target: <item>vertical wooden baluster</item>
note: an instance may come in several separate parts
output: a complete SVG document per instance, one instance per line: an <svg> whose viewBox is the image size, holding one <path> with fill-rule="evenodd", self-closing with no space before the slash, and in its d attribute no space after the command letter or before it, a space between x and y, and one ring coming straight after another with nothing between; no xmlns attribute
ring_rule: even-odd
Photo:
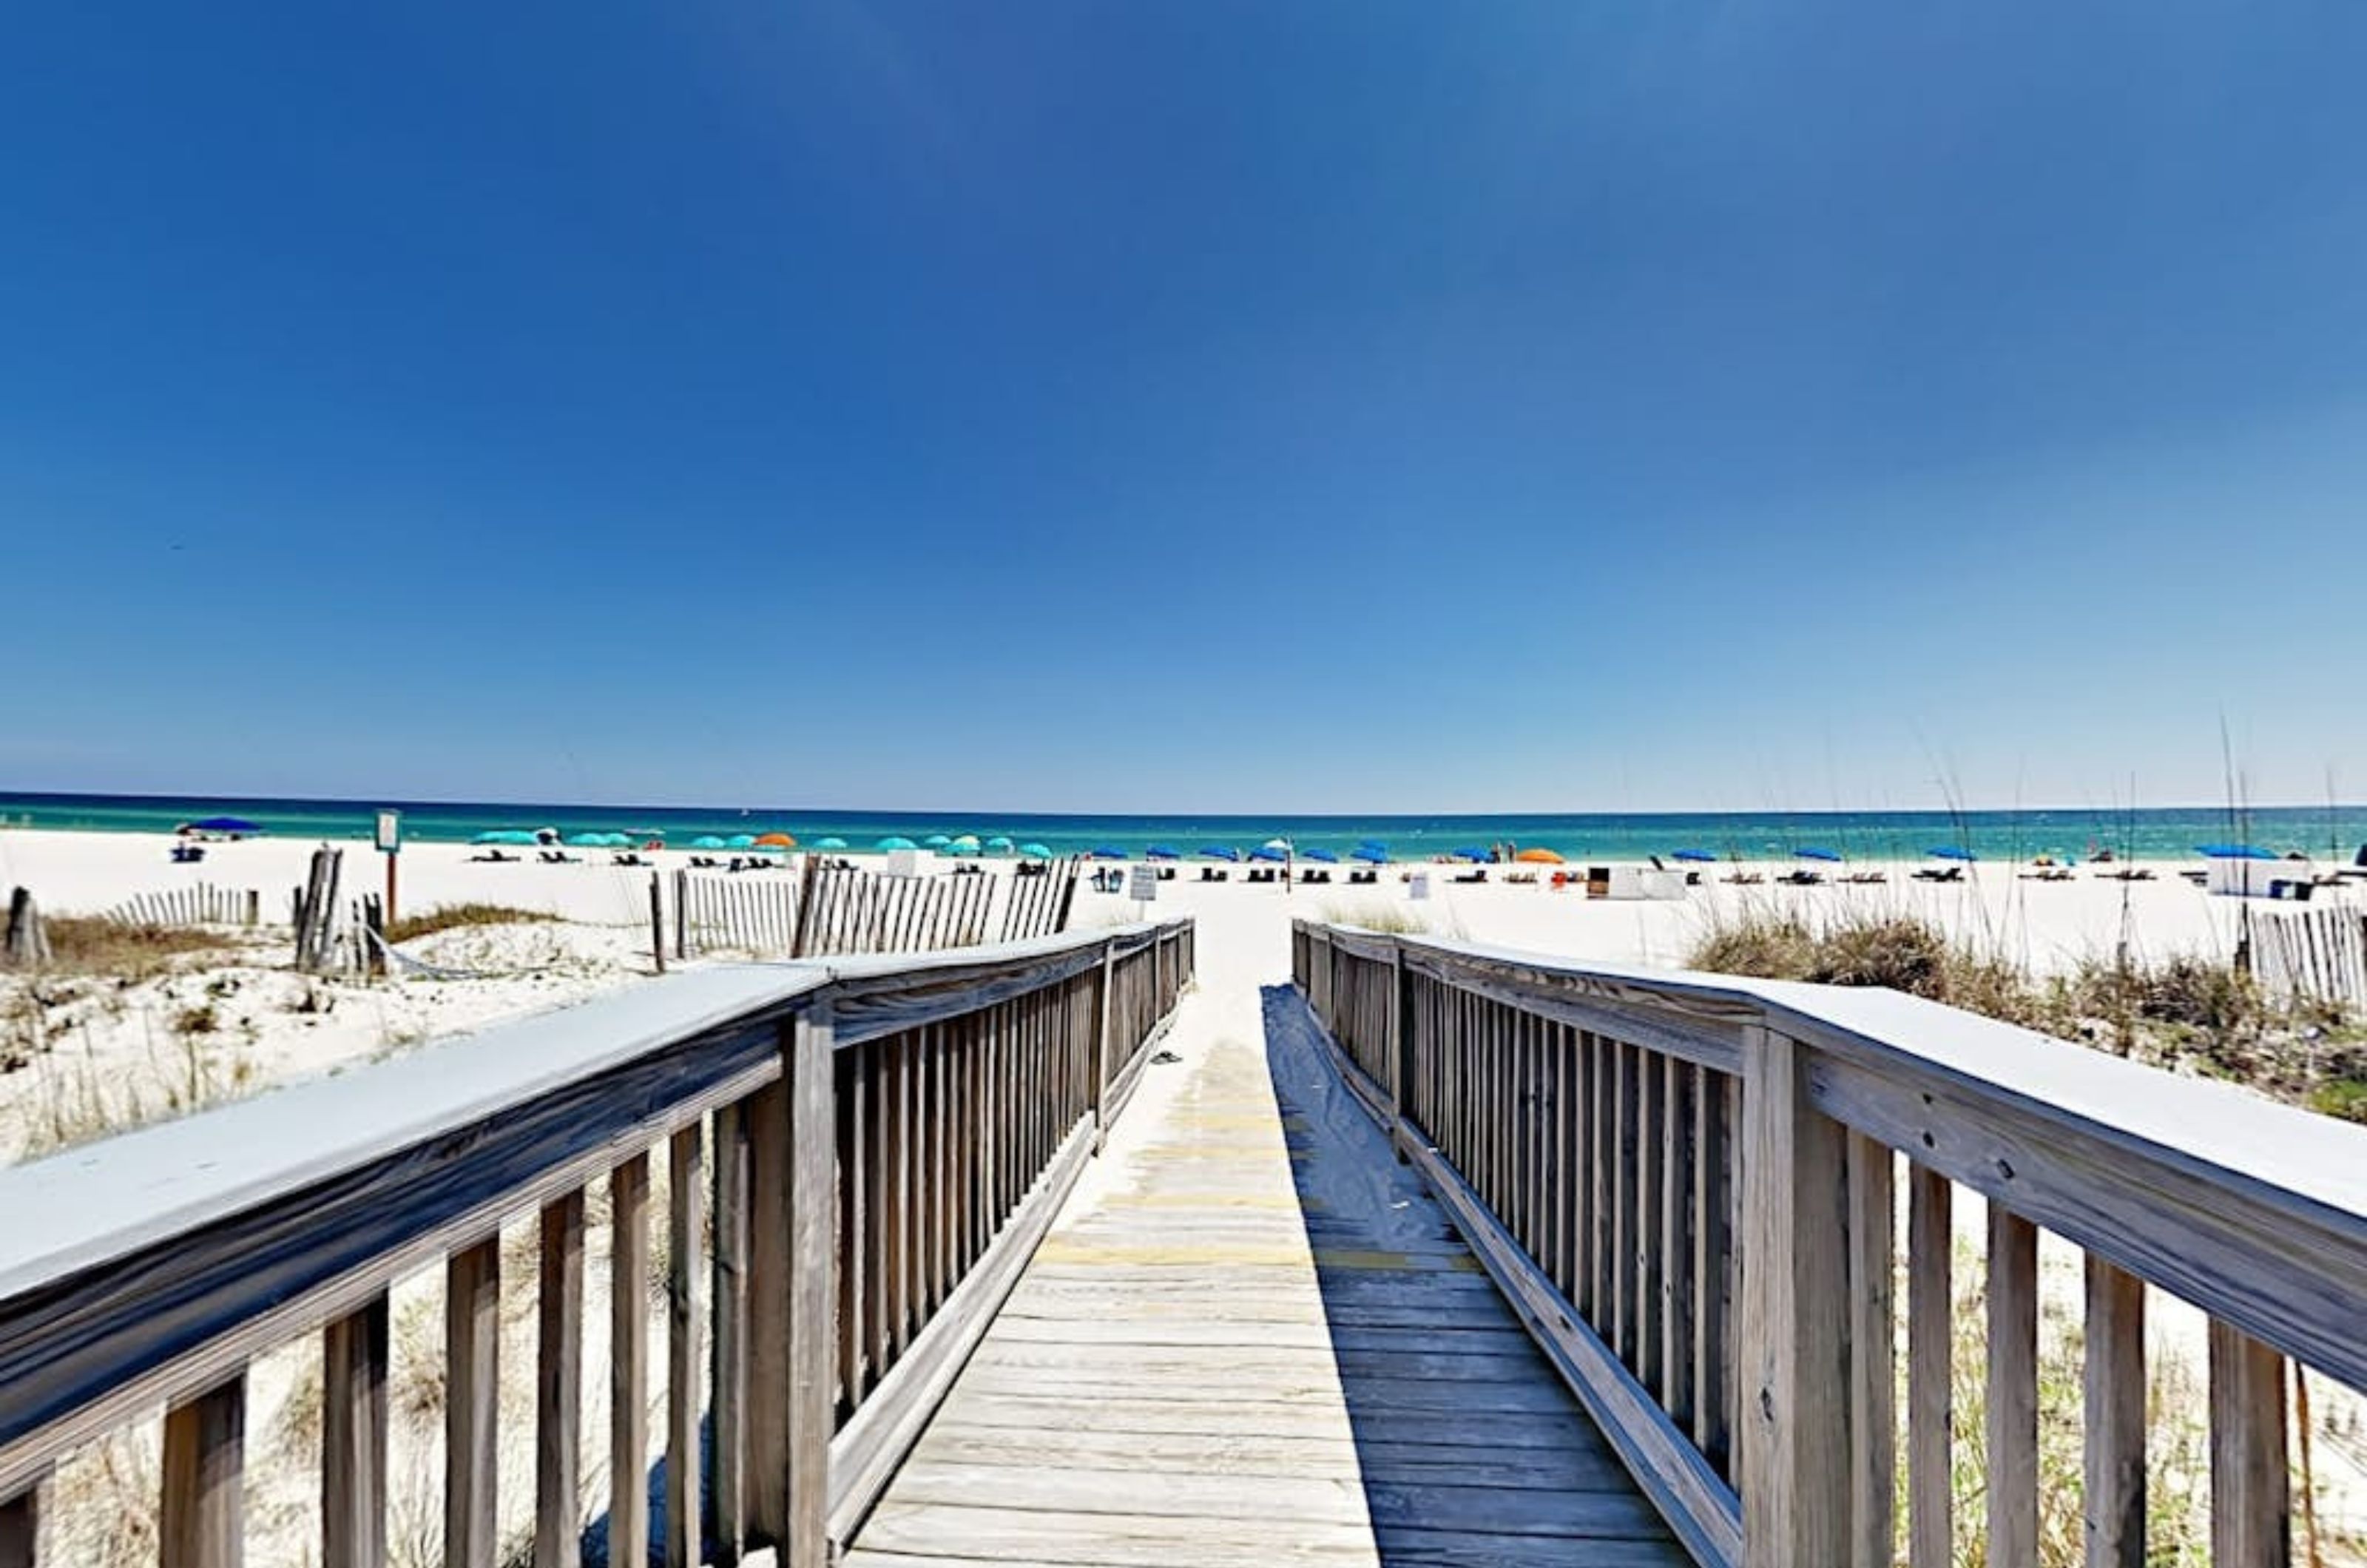
<svg viewBox="0 0 2367 1568"><path fill-rule="evenodd" d="M453 1255L447 1259L445 1349L446 1399L445 1568L493 1568L496 1550L496 1481L498 1467L500 1241L497 1235Z"/></svg>
<svg viewBox="0 0 2367 1568"><path fill-rule="evenodd" d="M1988 1206L1988 1367L1987 1391L1988 1537L1991 1568L2033 1568L2037 1561L2038 1506L2037 1431L2037 1231L2034 1224L1992 1201Z"/></svg>
<svg viewBox="0 0 2367 1568"><path fill-rule="evenodd" d="M828 1568L827 1532L829 1446L835 1426L832 1396L836 1266L834 1140L835 1048L832 1019L826 1004L816 1004L796 1021L788 1043L790 1144L788 1258L787 1480L788 1517L781 1551L782 1568Z"/></svg>
<svg viewBox="0 0 2367 1568"><path fill-rule="evenodd" d="M2215 1318L2208 1325L2213 1568L2286 1568L2290 1556L2291 1507L2283 1360L2274 1350Z"/></svg>
<svg viewBox="0 0 2367 1568"><path fill-rule="evenodd" d="M894 1147L894 1088L887 1065L893 1041L882 1038L862 1047L864 1069L869 1081L867 1100L870 1112L866 1181L869 1220L863 1258L867 1311L865 1333L874 1385L886 1376L891 1363L890 1332L894 1306L891 1276L891 1237L896 1224L892 1176Z"/></svg>
<svg viewBox="0 0 2367 1568"><path fill-rule="evenodd" d="M36 1568L39 1558L40 1506L40 1483L35 1483L16 1496L0 1503L0 1568Z"/></svg>
<svg viewBox="0 0 2367 1568"><path fill-rule="evenodd" d="M1610 1155L1612 1162L1614 1244L1611 1341L1614 1354L1632 1370L1636 1366L1637 1186L1637 1050L1621 1041L1610 1042L1614 1061L1613 1135Z"/></svg>
<svg viewBox="0 0 2367 1568"><path fill-rule="evenodd" d="M385 1473L388 1424L389 1304L382 1291L354 1313L329 1325L323 1333L322 1509L323 1568L380 1568L385 1560Z"/></svg>
<svg viewBox="0 0 2367 1568"><path fill-rule="evenodd" d="M1536 1192L1539 1240L1538 1260L1547 1279L1566 1293L1568 1290L1565 1264L1566 1150L1563 1131L1567 1120L1566 1032L1560 1023L1539 1021L1541 1102L1538 1118Z"/></svg>
<svg viewBox="0 0 2367 1568"><path fill-rule="evenodd" d="M1588 1164L1591 1211L1589 1298L1591 1325L1616 1355L1614 1299L1618 1230L1614 1218L1616 1202L1616 1120L1614 1112L1617 1089L1616 1047L1603 1037L1591 1033L1586 1037L1590 1059L1591 1096Z"/></svg>
<svg viewBox="0 0 2367 1568"><path fill-rule="evenodd" d="M1728 1076L1697 1066L1693 1080L1694 1157L1693 1235L1693 1416L1691 1428L1695 1445L1717 1468L1728 1468L1731 1438L1727 1415L1731 1393L1727 1384L1731 1246L1728 1141L1726 1110Z"/></svg>
<svg viewBox="0 0 2367 1568"><path fill-rule="evenodd" d="M696 1294L705 1226L701 1197L702 1129L695 1121L673 1134L669 1147L668 1384L665 1511L667 1568L696 1568L700 1557L699 1508L702 1468L699 1443L703 1404L700 1386L700 1339Z"/></svg>
<svg viewBox="0 0 2367 1568"><path fill-rule="evenodd" d="M649 1255L649 1162L646 1151L629 1156L611 1171L609 1182L612 1213L610 1376L610 1497L608 1547L611 1561L639 1566L648 1559L649 1517L646 1468L648 1450L648 1295L644 1271Z"/></svg>
<svg viewBox="0 0 2367 1568"><path fill-rule="evenodd" d="M1953 1551L1953 1183L1941 1173L1909 1163L1908 1470L1909 1568L1952 1568Z"/></svg>
<svg viewBox="0 0 2367 1568"><path fill-rule="evenodd" d="M1745 1568L1798 1568L1847 1562L1850 1538L1850 1408L1846 1369L1847 1271L1844 1130L1809 1104L1807 1048L1761 1026L1746 1027L1743 1053L1744 1299L1739 1315L1746 1393L1740 1429Z"/></svg>
<svg viewBox="0 0 2367 1568"><path fill-rule="evenodd" d="M2146 1434L2145 1288L2141 1280L2091 1254L2085 1258L2086 1300L2084 1559L2087 1568L2144 1568L2146 1558Z"/></svg>
<svg viewBox="0 0 2367 1568"><path fill-rule="evenodd" d="M1693 1090L1694 1067L1674 1055L1663 1056L1661 1185L1659 1258L1660 1275L1661 1375L1660 1404L1682 1430L1692 1422L1694 1382L1693 1337L1697 1322L1691 1225L1693 1215L1691 1183L1694 1173Z"/></svg>
<svg viewBox="0 0 2367 1568"><path fill-rule="evenodd" d="M584 1198L579 1188L548 1203L541 1212L539 1258L537 1453L537 1515L534 1553L535 1568L576 1568L580 1562L581 1503L579 1489L583 1340L582 1334Z"/></svg>
<svg viewBox="0 0 2367 1568"><path fill-rule="evenodd" d="M738 1562L746 1531L744 1463L746 1457L746 1371L749 1153L741 1106L733 1103L716 1110L713 1126L713 1256L711 1261L710 1401L708 1535L717 1568Z"/></svg>
<svg viewBox="0 0 2367 1568"><path fill-rule="evenodd" d="M886 1108L883 1128L887 1160L884 1175L886 1219L882 1287L887 1317L883 1328L884 1353L891 1367L908 1341L912 1203L913 1200L910 1176L912 1148L910 1062L912 1037L906 1033L882 1043Z"/></svg>
<svg viewBox="0 0 2367 1568"><path fill-rule="evenodd" d="M847 1369L849 1407L858 1404L870 1385L870 1280L866 1265L876 1219L870 1200L869 1180L872 1154L870 1070L874 1049L867 1043L851 1048L845 1055L849 1087L849 1132L844 1142L848 1162L842 1178L852 1222L841 1241L841 1258L847 1286L848 1316L839 1355Z"/></svg>
<svg viewBox="0 0 2367 1568"><path fill-rule="evenodd" d="M746 1385L742 1411L745 1455L742 1480L748 1539L752 1544L779 1545L787 1527L788 1471L787 1395L788 1337L788 1188L792 1157L788 1085L783 1077L755 1091L741 1101L739 1121L746 1149L746 1201L745 1335L742 1356ZM786 1021L776 1027L785 1061L792 1026Z"/></svg>
<svg viewBox="0 0 2367 1568"><path fill-rule="evenodd" d="M1895 1432L1895 1347L1893 1301L1895 1258L1894 1158L1891 1148L1877 1140L1853 1134L1848 1143L1850 1404L1852 1564L1857 1568L1891 1568L1894 1557Z"/></svg>
<svg viewBox="0 0 2367 1568"><path fill-rule="evenodd" d="M1648 1391L1661 1384L1660 1260L1662 1176L1665 1079L1659 1054L1638 1049L1633 1060L1636 1112L1633 1140L1637 1156L1635 1197L1636 1217L1632 1235L1635 1347L1631 1366Z"/></svg>
<svg viewBox="0 0 2367 1568"><path fill-rule="evenodd" d="M245 1381L243 1373L167 1413L164 1429L159 1554L161 1568L237 1568L243 1552L243 1443L245 1418Z"/></svg>

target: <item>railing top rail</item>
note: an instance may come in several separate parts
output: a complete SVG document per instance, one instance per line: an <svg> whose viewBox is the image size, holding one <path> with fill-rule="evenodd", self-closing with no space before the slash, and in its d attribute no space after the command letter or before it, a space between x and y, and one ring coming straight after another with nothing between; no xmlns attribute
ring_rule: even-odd
<svg viewBox="0 0 2367 1568"><path fill-rule="evenodd" d="M2180 1076L1901 992L1613 964L1432 937L1395 936L1301 919L1297 928L1349 939L1343 945L1375 955L1399 946L1501 976L1526 975L1634 1005L1661 1005L1693 1018L1755 1013L1771 1028L1873 1069L1942 1080L1966 1097L2011 1106L2057 1124L2078 1123L2082 1132L2138 1157L2183 1168L2214 1182L2242 1184L2259 1199L2334 1230L2367 1249L2367 1129L2261 1099L2233 1085Z"/></svg>
<svg viewBox="0 0 2367 1568"><path fill-rule="evenodd" d="M548 1098L674 1044L767 1026L826 987L879 982L900 974L957 979L969 972L983 987L998 974L1108 943L1147 941L1181 922L1152 922L944 952L694 969L614 995L441 1041L399 1059L273 1089L254 1098L123 1134L1 1171L0 1303L152 1246L383 1161L399 1152Z"/></svg>

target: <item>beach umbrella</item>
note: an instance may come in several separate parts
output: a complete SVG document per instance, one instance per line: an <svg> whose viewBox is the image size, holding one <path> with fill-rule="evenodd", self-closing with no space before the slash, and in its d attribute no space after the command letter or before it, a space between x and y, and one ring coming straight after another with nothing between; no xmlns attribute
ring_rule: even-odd
<svg viewBox="0 0 2367 1568"><path fill-rule="evenodd" d="M725 847L737 850L752 849L755 842L753 835L743 833L733 835L727 839Z"/></svg>
<svg viewBox="0 0 2367 1568"><path fill-rule="evenodd" d="M1145 850L1145 858L1150 860L1167 861L1181 859L1181 852L1173 847L1162 844L1155 844Z"/></svg>
<svg viewBox="0 0 2367 1568"><path fill-rule="evenodd" d="M689 848L700 850L714 850L727 847L724 840L718 836L710 834L700 836L692 840Z"/></svg>
<svg viewBox="0 0 2367 1568"><path fill-rule="evenodd" d="M785 832L775 831L757 836L755 842L755 847L765 848L789 849L796 847L797 841L794 837Z"/></svg>
<svg viewBox="0 0 2367 1568"><path fill-rule="evenodd" d="M834 837L825 837L816 841L812 848L820 850L845 851L848 847L847 841L842 838Z"/></svg>
<svg viewBox="0 0 2367 1568"><path fill-rule="evenodd" d="M1008 836L998 835L985 840L985 848L991 852L1008 852L1014 849L1014 840Z"/></svg>
<svg viewBox="0 0 2367 1568"><path fill-rule="evenodd" d="M1795 851L1795 858L1829 863L1840 863L1843 858L1840 853L1829 849L1810 847Z"/></svg>
<svg viewBox="0 0 2367 1568"><path fill-rule="evenodd" d="M1293 850L1290 841L1284 838L1276 837L1268 840L1260 847L1266 850L1278 852L1287 855Z"/></svg>
<svg viewBox="0 0 2367 1568"><path fill-rule="evenodd" d="M944 847L951 842L950 837L943 834L933 834L922 840L923 847L934 849Z"/></svg>
<svg viewBox="0 0 2367 1568"><path fill-rule="evenodd" d="M1553 864L1564 863L1564 857L1549 849L1534 848L1519 852L1515 857L1516 861L1526 863Z"/></svg>
<svg viewBox="0 0 2367 1568"><path fill-rule="evenodd" d="M1675 851L1671 858L1679 862L1695 863L1715 863L1716 857L1714 853L1704 850L1688 848Z"/></svg>
<svg viewBox="0 0 2367 1568"><path fill-rule="evenodd" d="M919 846L913 840L900 836L888 836L878 840L875 847L879 851L886 852L916 850Z"/></svg>
<svg viewBox="0 0 2367 1568"><path fill-rule="evenodd" d="M1254 861L1274 863L1281 863L1289 860L1288 851L1277 848L1272 842L1259 846L1251 852L1249 858Z"/></svg>
<svg viewBox="0 0 2367 1568"><path fill-rule="evenodd" d="M1475 847L1464 847L1452 852L1454 858L1467 862L1477 863L1484 863L1489 862L1492 858L1488 851Z"/></svg>
<svg viewBox="0 0 2367 1568"><path fill-rule="evenodd" d="M2196 852L2206 858L2213 859L2271 862L2282 858L2272 852L2256 846L2227 844L2196 846Z"/></svg>
<svg viewBox="0 0 2367 1568"><path fill-rule="evenodd" d="M946 840L946 847L960 852L976 852L980 847L980 840L976 835L964 834Z"/></svg>
<svg viewBox="0 0 2367 1568"><path fill-rule="evenodd" d="M1340 856L1328 849L1313 848L1300 852L1300 858L1323 863L1339 863Z"/></svg>
<svg viewBox="0 0 2367 1568"><path fill-rule="evenodd" d="M601 835L604 847L622 849L630 848L635 841L632 837L623 832L611 830Z"/></svg>
<svg viewBox="0 0 2367 1568"><path fill-rule="evenodd" d="M1977 859L1976 855L1970 850L1955 846L1943 846L1928 847L1924 852L1927 857L1970 863Z"/></svg>
<svg viewBox="0 0 2367 1568"><path fill-rule="evenodd" d="M1097 847L1090 852L1090 857L1096 860L1126 861L1128 857L1126 851L1117 848L1105 845Z"/></svg>
<svg viewBox="0 0 2367 1568"><path fill-rule="evenodd" d="M1021 855L1036 859L1048 860L1052 858L1052 852L1046 846L1038 842L1032 841L1018 847L1018 852Z"/></svg>
<svg viewBox="0 0 2367 1568"><path fill-rule="evenodd" d="M1239 863L1242 857L1239 851L1226 846L1203 846L1198 852L1201 857L1231 863Z"/></svg>
<svg viewBox="0 0 2367 1568"><path fill-rule="evenodd" d="M233 833L256 833L262 830L257 824L250 820L233 816L217 816L198 820L187 825L191 829L205 832Z"/></svg>
<svg viewBox="0 0 2367 1568"><path fill-rule="evenodd" d="M481 845L531 845L536 841L533 834L527 831L513 829L495 829L476 834L470 841Z"/></svg>
<svg viewBox="0 0 2367 1568"><path fill-rule="evenodd" d="M1389 858L1384 846L1367 843L1360 846L1352 852L1352 858L1376 865L1386 863Z"/></svg>
<svg viewBox="0 0 2367 1568"><path fill-rule="evenodd" d="M567 837L564 842L571 847L586 848L596 848L606 847L606 835L597 832L582 832Z"/></svg>

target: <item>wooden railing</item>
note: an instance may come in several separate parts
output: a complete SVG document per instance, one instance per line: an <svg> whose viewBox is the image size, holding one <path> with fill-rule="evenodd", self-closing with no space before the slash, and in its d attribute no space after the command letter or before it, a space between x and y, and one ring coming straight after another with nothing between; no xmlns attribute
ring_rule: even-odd
<svg viewBox="0 0 2367 1568"><path fill-rule="evenodd" d="M727 1562L762 1543L805 1568L848 1538L985 1328L1161 1032L1192 970L1193 928L1187 920L919 957L703 971L0 1173L0 1568L36 1562L44 1478L78 1448L164 1410L158 1532L163 1568L211 1568L242 1561L247 1364L263 1352L318 1334L323 1365L320 1562L332 1568L386 1561L390 1288L426 1269L444 1274L444 1562L483 1568L495 1562L502 1225L538 1214L533 1562L576 1563L589 1513L604 1513L608 1562L643 1562L654 1529L668 1563ZM604 1181L613 1227L608 1430L612 1483L602 1509L582 1503L586 1188ZM666 1236L662 1364L642 1286L657 1226ZM645 1482L660 1454L665 1481L654 1519ZM664 1213L652 1214L652 1160L666 1172Z"/></svg>
<svg viewBox="0 0 2367 1568"><path fill-rule="evenodd" d="M2367 1385L2367 1132L1892 992L1620 969L1302 922L1294 925L1294 976L1332 1039L1343 1077L1440 1196L1563 1377L1588 1404L1690 1551L1703 1563L1947 1566L1959 1545L1953 1506L1955 1445L1977 1442L1987 1469L1979 1528L1992 1568L2029 1568L2039 1557L2040 1228L2085 1249L2084 1555L2090 1565L2146 1562L2146 1286L2158 1287L2208 1314L2211 1549L2220 1568L2286 1568L2292 1519L2286 1392L2288 1357L2356 1390ZM1954 1195L1959 1187L1987 1201L1985 1430L1954 1432Z"/></svg>

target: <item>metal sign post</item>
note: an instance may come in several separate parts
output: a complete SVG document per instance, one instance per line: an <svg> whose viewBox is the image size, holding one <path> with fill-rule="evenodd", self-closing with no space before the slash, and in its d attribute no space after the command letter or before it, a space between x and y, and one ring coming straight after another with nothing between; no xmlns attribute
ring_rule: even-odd
<svg viewBox="0 0 2367 1568"><path fill-rule="evenodd" d="M376 829L376 848L385 856L386 882L384 920L391 929L397 919L397 870L400 844L400 811L386 809L377 812Z"/></svg>

